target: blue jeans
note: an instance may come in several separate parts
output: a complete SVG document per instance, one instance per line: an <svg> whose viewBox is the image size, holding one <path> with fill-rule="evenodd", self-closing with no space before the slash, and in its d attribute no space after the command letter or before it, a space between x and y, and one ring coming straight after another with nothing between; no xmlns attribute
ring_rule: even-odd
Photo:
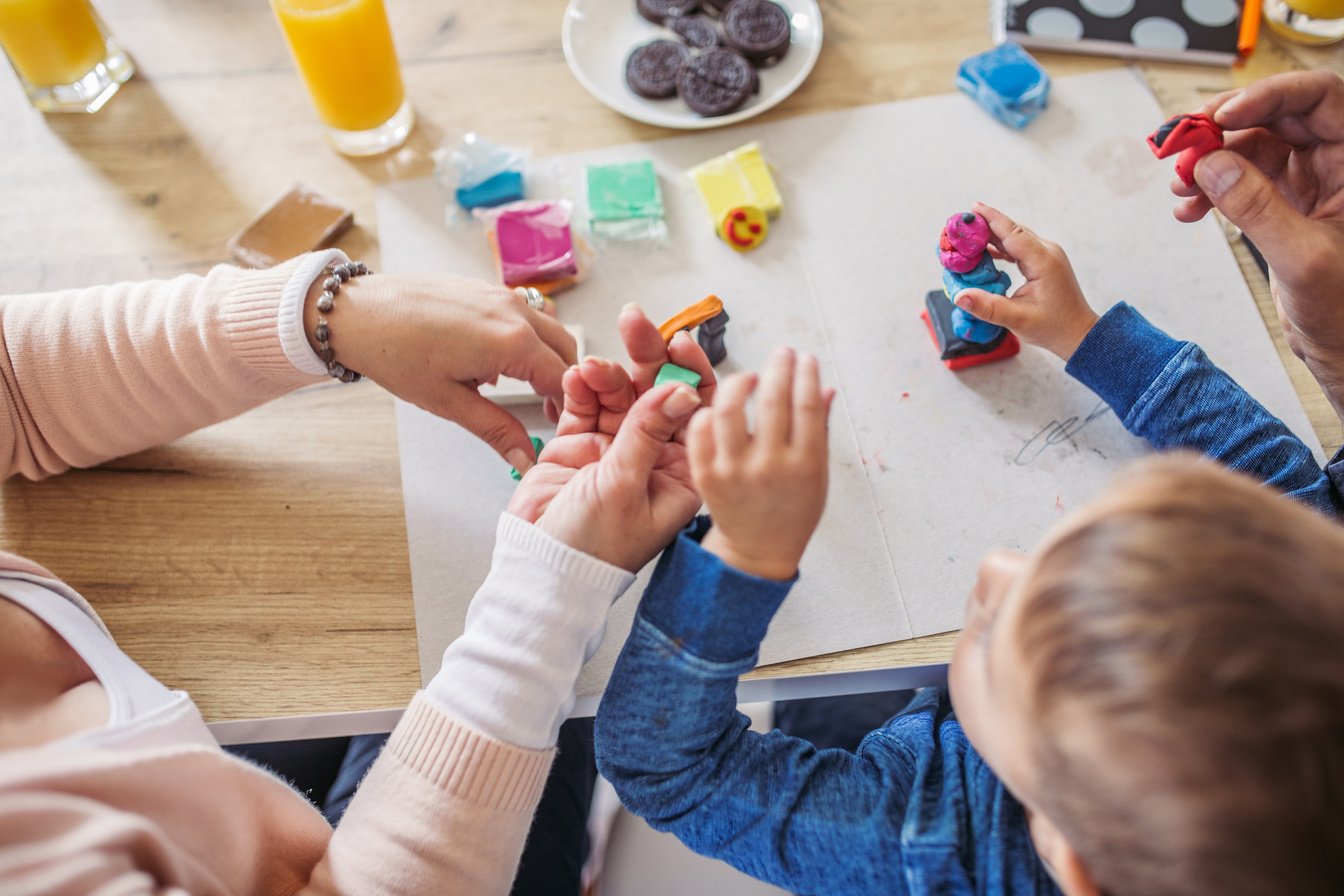
<svg viewBox="0 0 1344 896"><path fill-rule="evenodd" d="M566 895L580 893L582 867L588 853L587 818L596 778L592 719L571 719L560 727L557 759L551 768L513 886L512 896ZM287 780L313 803L333 826L338 825L362 780L381 751L389 735L379 734L342 738L225 747L230 752L268 768Z"/></svg>

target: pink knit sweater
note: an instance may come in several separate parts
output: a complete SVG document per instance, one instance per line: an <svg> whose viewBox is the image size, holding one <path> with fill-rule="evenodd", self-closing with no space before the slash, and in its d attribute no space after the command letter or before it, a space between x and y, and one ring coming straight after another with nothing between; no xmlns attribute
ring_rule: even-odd
<svg viewBox="0 0 1344 896"><path fill-rule="evenodd" d="M507 893L554 750L515 747L474 728L423 692L416 696L335 833L313 807L277 778L217 750L195 747L118 752L41 749L0 752L0 892L41 894L110 893L277 894L302 893ZM315 379L298 371L282 349L277 325L281 298L300 259L265 272L219 267L205 277L0 299L0 375L7 425L0 424L0 455L7 475L43 476L139 450L234 415ZM50 576L28 561L0 554L0 570Z"/></svg>

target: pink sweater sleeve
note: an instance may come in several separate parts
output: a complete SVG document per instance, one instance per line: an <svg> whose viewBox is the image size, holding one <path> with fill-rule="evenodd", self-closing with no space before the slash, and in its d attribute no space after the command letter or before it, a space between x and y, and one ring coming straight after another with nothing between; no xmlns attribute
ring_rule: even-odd
<svg viewBox="0 0 1344 896"><path fill-rule="evenodd" d="M45 294L0 297L0 393L4 401L4 417L0 417L0 454L6 478L17 473L35 479L76 467L84 467L170 441L198 428L229 418L316 379L297 370L282 348L277 324L283 291L306 256L268 270L252 271L220 265L204 276L188 275L165 281L122 284Z"/></svg>

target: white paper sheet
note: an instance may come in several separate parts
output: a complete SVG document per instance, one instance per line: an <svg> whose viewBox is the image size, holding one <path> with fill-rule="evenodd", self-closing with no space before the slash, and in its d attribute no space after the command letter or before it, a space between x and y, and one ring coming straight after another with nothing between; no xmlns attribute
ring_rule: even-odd
<svg viewBox="0 0 1344 896"><path fill-rule="evenodd" d="M1097 493L1116 467L1146 451L1051 355L1027 346L1018 358L957 374L941 366L918 314L925 292L940 285L934 247L944 218L981 198L1065 246L1094 308L1126 299L1174 336L1194 340L1322 455L1318 444L1226 242L1213 222L1180 226L1171 216L1170 163L1154 161L1142 140L1164 117L1137 73L1115 70L1057 80L1049 111L1024 132L1008 131L958 94L847 110L546 159L528 195L576 194L585 163L652 158L661 178L672 237L664 246L601 244L588 281L557 299L561 321L584 326L591 353L620 357L614 322L621 305L637 300L656 321L712 291L723 298L731 315L723 373L758 367L781 342L819 355L825 379L841 390L832 416L832 482L826 515L802 565L802 580L774 623L761 653L766 663L955 629L980 556L992 546L1030 547L1059 517ZM514 487L505 463L458 428L401 403L397 413L422 675L433 676L445 645L460 632L467 603L488 569L496 519ZM443 225L446 194L429 180L393 184L379 191L379 226L385 269L495 277L490 253L476 224ZM691 165L756 138L775 167L786 205L762 248L740 256L718 241L684 173ZM580 696L599 694L628 626L643 579L613 613L604 647L584 671ZM538 410L524 422L545 438L550 429Z"/></svg>

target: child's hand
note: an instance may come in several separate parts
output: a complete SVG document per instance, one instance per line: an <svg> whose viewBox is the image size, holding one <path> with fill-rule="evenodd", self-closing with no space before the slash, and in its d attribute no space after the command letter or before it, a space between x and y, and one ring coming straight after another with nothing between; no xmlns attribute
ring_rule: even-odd
<svg viewBox="0 0 1344 896"><path fill-rule="evenodd" d="M670 441L701 401L696 392L682 384L664 384L635 399L633 383L618 365L589 359L582 366L570 369L565 376L567 410L575 394L579 402L592 402L592 413L582 418L567 411L556 438L545 446L536 466L525 474L507 510L580 551L633 572L647 564L693 516L701 502L692 485L685 447ZM596 382L589 381L585 373L595 371ZM619 429L610 423L619 419Z"/></svg>
<svg viewBox="0 0 1344 896"><path fill-rule="evenodd" d="M997 257L1017 265L1027 282L1010 297L999 296L980 289L968 289L958 295L956 305L989 323L1006 327L1027 342L1042 347L1067 362L1098 319L1083 294L1067 257L1058 244L1044 240L995 209L976 202L972 209L985 218L992 232Z"/></svg>
<svg viewBox="0 0 1344 896"><path fill-rule="evenodd" d="M713 526L702 541L703 547L743 572L765 578L788 579L795 574L800 559L824 509L828 475L827 418L834 390L820 387L817 359L807 355L796 358L792 349L778 349L761 375L756 430L749 433L745 405L759 382L755 374L737 374L720 387L716 404L692 417L688 443L693 479L713 518Z"/></svg>

